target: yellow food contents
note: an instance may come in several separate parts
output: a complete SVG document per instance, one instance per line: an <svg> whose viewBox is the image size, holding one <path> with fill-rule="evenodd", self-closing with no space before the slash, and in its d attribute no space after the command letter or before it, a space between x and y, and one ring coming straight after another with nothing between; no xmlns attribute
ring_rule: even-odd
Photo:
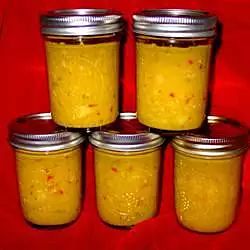
<svg viewBox="0 0 250 250"><path fill-rule="evenodd" d="M95 149L95 162L96 190L97 204L99 215L103 221L109 224L117 226L130 226L152 217L157 213L158 203L158 189L160 165L160 149L156 149L139 153L121 153L108 151L97 149Z"/></svg>
<svg viewBox="0 0 250 250"><path fill-rule="evenodd" d="M24 215L27 221L37 225L61 225L71 222L76 219L80 211L81 205L81 151L79 147L72 150L67 150L48 153L44 152L39 153L19 150L16 151L17 167L17 171L19 186L21 203Z"/></svg>
<svg viewBox="0 0 250 250"><path fill-rule="evenodd" d="M50 92L50 97L52 116L54 121L58 124L67 127L76 127L80 128L95 127L107 124L112 122L117 118L118 112L118 82L119 60L119 42L111 42L95 44L68 44L46 41L47 60Z"/></svg>
<svg viewBox="0 0 250 250"><path fill-rule="evenodd" d="M223 158L200 158L176 152L175 159L175 203L177 216L180 223L191 230L202 232L217 232L222 231L229 227L234 220L239 198L241 174L241 168L242 156L238 156Z"/></svg>
<svg viewBox="0 0 250 250"><path fill-rule="evenodd" d="M154 128L169 130L185 130L199 128L205 117L205 112L207 100L207 94L211 45L201 45L185 47L163 46L159 46L154 43L145 43L137 41L136 49L137 57L137 110L138 118L141 123Z"/></svg>

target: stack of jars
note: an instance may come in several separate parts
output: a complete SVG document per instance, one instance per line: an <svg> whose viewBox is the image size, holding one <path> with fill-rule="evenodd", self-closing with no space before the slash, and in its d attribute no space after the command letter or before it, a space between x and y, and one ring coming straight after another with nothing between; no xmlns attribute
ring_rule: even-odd
<svg viewBox="0 0 250 250"><path fill-rule="evenodd" d="M15 148L21 204L25 219L33 224L46 226L69 224L77 218L81 209L81 178L82 174L81 161L82 156L81 143L88 138L94 148L95 166L96 200L99 216L104 222L114 226L122 226L129 227L156 215L158 211L162 156L162 147L166 138L171 138L175 154L175 207L178 220L185 227L198 232L215 232L222 231L231 225L235 217L239 198L241 179L242 160L247 147L247 129L235 121L223 117L213 116L206 116L207 98L213 43L216 33L217 18L209 13L199 11L178 9L148 10L137 13L133 16L133 24L136 41L137 113L119 113L119 60L120 42L124 29L124 21L119 13L101 9L79 9L75 10L55 10L41 17L41 30L45 41L51 109L51 113L44 113L29 115L19 118L10 125L10 142Z"/></svg>

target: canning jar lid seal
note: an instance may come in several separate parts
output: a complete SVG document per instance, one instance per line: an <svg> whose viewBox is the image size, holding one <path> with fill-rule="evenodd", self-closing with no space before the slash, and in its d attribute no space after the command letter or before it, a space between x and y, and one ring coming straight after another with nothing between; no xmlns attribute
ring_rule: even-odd
<svg viewBox="0 0 250 250"><path fill-rule="evenodd" d="M217 18L216 16L204 11L185 9L153 9L151 10L145 10L137 13L133 15L133 27L136 34L146 35L162 37L177 38L200 38L211 37L215 36L216 32Z"/></svg>
<svg viewBox="0 0 250 250"><path fill-rule="evenodd" d="M27 115L18 118L11 123L9 129L9 140L11 145L16 148L26 150L42 152L49 151L54 151L72 148L80 144L84 141L84 137L80 133L76 132L71 132L66 129L59 126L54 123L51 116L51 113L37 113L35 114Z"/></svg>
<svg viewBox="0 0 250 250"><path fill-rule="evenodd" d="M235 120L219 116L208 116L204 126L200 133L197 134L193 133L177 136L172 141L174 147L182 151L187 151L199 155L206 155L217 156L231 154L234 152L242 152L248 148L248 139L249 133L248 129Z"/></svg>
<svg viewBox="0 0 250 250"><path fill-rule="evenodd" d="M41 16L41 30L42 34L46 35L67 36L84 35L88 36L110 34L120 32L124 26L124 22L120 13L105 9L64 9L58 10L50 11L45 14Z"/></svg>
<svg viewBox="0 0 250 250"><path fill-rule="evenodd" d="M159 135L154 133L150 133L147 127L139 124L136 117L136 113L121 113L118 119L119 126L117 127L114 123L113 127L112 125L107 128L100 131L96 131L91 134L89 138L91 144L99 148L115 151L132 152L136 152L154 148L158 147L164 143L164 139Z"/></svg>

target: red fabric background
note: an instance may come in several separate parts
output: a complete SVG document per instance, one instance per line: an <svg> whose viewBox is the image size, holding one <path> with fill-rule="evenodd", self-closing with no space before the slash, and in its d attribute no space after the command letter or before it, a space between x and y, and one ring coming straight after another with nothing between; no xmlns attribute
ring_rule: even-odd
<svg viewBox="0 0 250 250"><path fill-rule="evenodd" d="M0 242L0 250L68 249L72 250L83 249L93 250L97 249L132 250L180 250L184 249L221 250L249 249L250 237L250 154L246 156L242 186L243 196L239 214L235 223L230 229L223 233L211 235L205 235L194 233L184 229L177 224L173 209L172 156L171 148L166 149L165 154L162 200L160 212L157 217L142 223L129 230L121 230L113 229L103 224L99 219L96 213L92 157L92 148L87 148L86 165L86 192L81 215L77 222L66 228L58 230L40 230L32 228L24 222L20 211L13 153L7 142L7 126L10 120L16 117L27 113L49 111L49 105L44 50L39 28L39 16L41 12L54 8L91 7L102 7L115 9L124 13L126 19L131 23L131 15L134 11L144 8L170 7L203 9L216 13L223 24L222 43L217 55L214 80L212 84L212 112L238 119L250 128L250 72L249 68L250 48L249 44L250 36L250 21L249 16L250 4L249 0L188 0L130 0L126 1L108 0L59 0L0 0L0 81L1 85L0 100ZM131 28L129 28L128 40L125 47L125 72L122 80L123 94L123 111L135 111L134 43Z"/></svg>

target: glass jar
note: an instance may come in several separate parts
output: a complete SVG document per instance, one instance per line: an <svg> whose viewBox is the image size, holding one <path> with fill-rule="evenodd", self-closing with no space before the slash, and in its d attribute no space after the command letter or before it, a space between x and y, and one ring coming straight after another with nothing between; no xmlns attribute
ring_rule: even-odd
<svg viewBox="0 0 250 250"><path fill-rule="evenodd" d="M53 120L58 124L66 127L81 128L88 128L101 126L112 122L118 117L119 65L119 53L121 32L123 28L123 22L120 14L108 10L96 9L73 9L71 10L56 10L48 13L41 17L42 33L44 37L46 50L49 86L51 110Z"/></svg>
<svg viewBox="0 0 250 250"><path fill-rule="evenodd" d="M199 128L205 118L209 77L210 61L213 41L216 33L216 17L206 12L192 10L178 9L160 9L158 10L146 10L138 13L133 16L134 24L134 32L136 36L136 65L137 87L137 112L138 118L141 123L153 128L172 131L189 130Z"/></svg>
<svg viewBox="0 0 250 250"><path fill-rule="evenodd" d="M135 114L129 113L122 113L118 122L119 126L115 125L105 131L98 131L91 134L90 139L91 144L94 145L95 167L96 189L97 209L102 220L107 223L114 226L131 226L152 217L156 215L158 210L159 192L159 184L161 160L161 146L165 140L158 135L153 134L141 128L138 124Z"/></svg>
<svg viewBox="0 0 250 250"><path fill-rule="evenodd" d="M173 141L173 145L175 149L175 203L176 213L180 224L189 229L200 232L211 233L223 231L231 225L235 218L240 197L241 177L243 158L248 145L247 130L235 121L221 117L215 116L209 116L207 120L207 125L203 132L199 134L190 134L182 136L177 136Z"/></svg>
<svg viewBox="0 0 250 250"><path fill-rule="evenodd" d="M10 125L10 143L15 149L17 173L20 197L22 209L25 219L30 223L41 226L53 226L67 224L75 220L79 214L81 206L81 171L82 165L81 160L82 156L80 144L83 142L84 138L78 133L69 132L58 126L52 121L50 113L42 113L24 116L19 118Z"/></svg>

